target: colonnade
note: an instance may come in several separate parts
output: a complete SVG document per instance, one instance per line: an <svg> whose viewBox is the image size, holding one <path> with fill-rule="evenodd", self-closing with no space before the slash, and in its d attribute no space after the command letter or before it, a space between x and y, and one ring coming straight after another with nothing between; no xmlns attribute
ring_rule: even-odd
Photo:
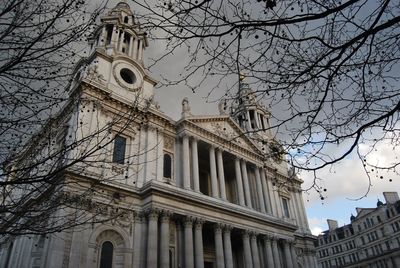
<svg viewBox="0 0 400 268"><path fill-rule="evenodd" d="M100 46L109 46L113 47L117 51L122 52L135 59L139 60L139 61L143 59L144 40L139 38L135 36L130 32L126 31L121 27L117 25L112 25L112 31L107 32L107 26L109 25L104 25L100 34L97 41ZM108 44L106 43L109 38L111 43ZM112 39L107 35L111 34L111 38Z"/></svg>
<svg viewBox="0 0 400 268"><path fill-rule="evenodd" d="M235 160L235 173L237 189L237 201L239 205L251 208L255 208L255 203L259 203L259 210L263 213L273 213L273 207L276 207L275 198L270 198L270 196L272 185L267 182L263 168L252 164L255 173L257 193L256 198L252 198L249 183L247 162L243 159L236 157ZM196 138L190 138L185 135L182 138L182 172L183 188L200 192L199 171L198 148L198 142ZM224 170L223 163L223 150L216 148L212 145L209 145L209 151L211 187L211 196L215 198L219 198L223 200L227 200ZM191 186L191 180L192 179L193 183Z"/></svg>
<svg viewBox="0 0 400 268"><path fill-rule="evenodd" d="M263 267L274 268L298 268L297 257L294 245L294 239L290 238L282 238L275 236L266 234L262 234L249 230L233 228L232 226L220 223L213 223L207 222L208 226L212 226L214 237L215 256L214 260L216 268L230 268L234 267L235 259L231 240L233 229L236 236L240 235L244 263L238 265L243 265L247 268L259 268ZM146 255L145 259L146 267L151 267L170 268L170 256L169 252L170 242L170 221L175 221L176 224L182 224L183 228L183 246L181 247L183 256L181 266L188 268L204 268L204 254L202 229L206 222L202 219L188 216L183 216L178 219L170 213L164 211L152 210L147 213L147 246L144 253L144 248L135 245L135 249L133 257L133 263L134 267L141 267L141 259ZM135 234L140 236L134 240L139 241L144 239L143 225L146 221L142 219L135 222Z"/></svg>
<svg viewBox="0 0 400 268"><path fill-rule="evenodd" d="M234 166L236 185L236 191L237 195L236 204L253 209L282 218L283 216L281 199L278 192L273 189L272 181L266 177L264 168L253 163L250 163L238 156L234 156ZM198 139L183 134L182 139L182 184L183 188L200 192L199 171ZM208 143L209 162L211 185L211 197L218 198L227 201L224 169L223 150ZM293 189L290 194L291 196L289 201L290 217L297 220L297 224L304 229L308 229L308 225L300 189ZM255 193L251 194L248 171L250 167L255 174Z"/></svg>

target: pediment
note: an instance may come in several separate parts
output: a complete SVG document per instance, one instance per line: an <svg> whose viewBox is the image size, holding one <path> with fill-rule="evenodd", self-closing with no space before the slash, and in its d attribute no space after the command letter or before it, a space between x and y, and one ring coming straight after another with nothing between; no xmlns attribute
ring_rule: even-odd
<svg viewBox="0 0 400 268"><path fill-rule="evenodd" d="M232 120L229 116L217 116L215 117L207 117L189 118L188 121L192 122L197 126L224 139L229 142L231 142L243 148L259 153L259 151L255 145L245 134L238 124Z"/></svg>
<svg viewBox="0 0 400 268"><path fill-rule="evenodd" d="M356 208L357 212L357 214L356 218L360 218L368 214L374 210L373 208Z"/></svg>

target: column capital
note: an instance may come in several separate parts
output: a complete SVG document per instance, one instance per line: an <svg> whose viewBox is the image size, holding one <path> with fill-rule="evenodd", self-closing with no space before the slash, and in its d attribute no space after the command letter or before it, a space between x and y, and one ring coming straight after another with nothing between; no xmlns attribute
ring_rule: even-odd
<svg viewBox="0 0 400 268"><path fill-rule="evenodd" d="M215 223L214 226L214 232L217 233L222 233L222 232L224 225L220 223Z"/></svg>
<svg viewBox="0 0 400 268"><path fill-rule="evenodd" d="M145 216L143 212L134 212L133 222L134 220L134 222L143 223L144 221L144 216Z"/></svg>
<svg viewBox="0 0 400 268"><path fill-rule="evenodd" d="M170 218L173 214L171 211L167 210L162 210L160 214L161 218L161 222L169 222Z"/></svg>
<svg viewBox="0 0 400 268"><path fill-rule="evenodd" d="M249 230L242 230L241 233L243 238L249 238L251 231Z"/></svg>
<svg viewBox="0 0 400 268"><path fill-rule="evenodd" d="M200 218L196 218L195 221L195 229L202 229L202 227L205 221L204 220Z"/></svg>
<svg viewBox="0 0 400 268"><path fill-rule="evenodd" d="M232 229L233 231L233 226L226 224L225 223L223 230L224 233L231 233Z"/></svg>
<svg viewBox="0 0 400 268"><path fill-rule="evenodd" d="M150 208L145 211L145 213L150 221L150 219L153 220L158 220L159 214L160 214L160 210L157 208Z"/></svg>
<svg viewBox="0 0 400 268"><path fill-rule="evenodd" d="M179 133L178 136L180 138L188 138L189 140L190 136L190 134L189 136L187 131L183 131Z"/></svg>
<svg viewBox="0 0 400 268"><path fill-rule="evenodd" d="M193 223L195 219L193 218L195 217L190 216L186 216L183 221L184 228L185 227L193 226Z"/></svg>
<svg viewBox="0 0 400 268"><path fill-rule="evenodd" d="M225 150L224 151L222 147L217 147L215 148L217 152L223 153Z"/></svg>
<svg viewBox="0 0 400 268"><path fill-rule="evenodd" d="M295 243L295 239L293 238L289 238L284 240L285 242L286 243L292 245L296 244Z"/></svg>
<svg viewBox="0 0 400 268"><path fill-rule="evenodd" d="M271 241L274 242L278 242L280 239L281 238L275 235L271 235Z"/></svg>
<svg viewBox="0 0 400 268"><path fill-rule="evenodd" d="M257 238L258 233L254 231L251 231L250 234L250 239L252 240L256 240Z"/></svg>

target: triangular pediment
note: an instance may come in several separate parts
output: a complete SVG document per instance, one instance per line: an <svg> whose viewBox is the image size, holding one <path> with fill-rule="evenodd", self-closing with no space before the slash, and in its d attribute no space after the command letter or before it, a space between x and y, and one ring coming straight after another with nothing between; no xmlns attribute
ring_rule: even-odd
<svg viewBox="0 0 400 268"><path fill-rule="evenodd" d="M193 117L186 119L189 121L199 127L241 147L252 151L256 153L260 152L253 142L248 138L238 124L234 121L228 116L211 116L207 117Z"/></svg>
<svg viewBox="0 0 400 268"><path fill-rule="evenodd" d="M357 214L356 218L360 218L366 215L375 210L374 208L356 208L357 212Z"/></svg>

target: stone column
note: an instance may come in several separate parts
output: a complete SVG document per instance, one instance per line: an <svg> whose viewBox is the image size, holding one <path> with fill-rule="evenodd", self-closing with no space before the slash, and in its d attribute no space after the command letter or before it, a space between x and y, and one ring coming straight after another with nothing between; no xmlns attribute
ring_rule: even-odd
<svg viewBox="0 0 400 268"><path fill-rule="evenodd" d="M306 214L306 209L305 211L304 203L301 192L299 192L298 195L299 202L300 208L301 209L300 214L302 215L303 221L303 225L304 229L308 230L309 228L308 222Z"/></svg>
<svg viewBox="0 0 400 268"><path fill-rule="evenodd" d="M293 263L291 254L290 249L289 241L287 239L286 242L285 240L283 244L284 250L284 252L286 263L287 268L293 268Z"/></svg>
<svg viewBox="0 0 400 268"><path fill-rule="evenodd" d="M274 262L276 268L281 268L282 266L280 260L279 251L277 242L277 238L274 237L271 241L272 245L272 249Z"/></svg>
<svg viewBox="0 0 400 268"><path fill-rule="evenodd" d="M252 130L251 123L250 115L248 109L246 112L247 125L248 129L246 130L251 131Z"/></svg>
<svg viewBox="0 0 400 268"><path fill-rule="evenodd" d="M240 165L240 160L237 158L235 158L235 169L236 181L238 193L238 197L239 205L244 206L245 206L244 195L242 178L241 174Z"/></svg>
<svg viewBox="0 0 400 268"><path fill-rule="evenodd" d="M304 221L301 208L300 201L298 193L299 193L299 190L295 189L294 188L293 195L294 199L294 203L298 218L298 223L297 223L301 231L302 230L303 230Z"/></svg>
<svg viewBox="0 0 400 268"><path fill-rule="evenodd" d="M194 248L195 254L195 268L204 268L204 261L203 246L202 231L203 221L197 219L195 225L195 231L194 244L195 250Z"/></svg>
<svg viewBox="0 0 400 268"><path fill-rule="evenodd" d="M187 217L184 222L184 238L185 242L184 244L185 264L184 268L192 268L194 267L193 244L193 232L192 225L193 227L193 222L192 218L188 217ZM151 266L149 267L154 267L152 266Z"/></svg>
<svg viewBox="0 0 400 268"><path fill-rule="evenodd" d="M165 211L161 218L160 243L160 267L163 268L169 268L169 246L170 230L169 226L170 214L168 211Z"/></svg>
<svg viewBox="0 0 400 268"><path fill-rule="evenodd" d="M307 256L309 264L310 264L310 268L312 268L316 267L315 264L314 259L311 252L310 252L308 256ZM398 267L397 265L396 267Z"/></svg>
<svg viewBox="0 0 400 268"><path fill-rule="evenodd" d="M266 258L267 268L274 268L275 266L273 256L271 241L272 238L270 236L266 236L265 238L264 236L264 244L265 254Z"/></svg>
<svg viewBox="0 0 400 268"><path fill-rule="evenodd" d="M198 156L198 149L197 140L194 138L193 138L191 143L192 153L192 169L193 183L194 189L196 192L200 192L199 179L199 175Z"/></svg>
<svg viewBox="0 0 400 268"><path fill-rule="evenodd" d="M215 244L216 260L216 268L225 268L223 244L222 239L222 229L220 224L215 224L214 229Z"/></svg>
<svg viewBox="0 0 400 268"><path fill-rule="evenodd" d="M158 253L157 249L158 231L158 211L156 210L151 210L148 215L148 232L147 253L147 267L157 267L157 261Z"/></svg>
<svg viewBox="0 0 400 268"><path fill-rule="evenodd" d="M137 59L138 43L138 40L135 36L133 43L133 47L132 56L134 59Z"/></svg>
<svg viewBox="0 0 400 268"><path fill-rule="evenodd" d="M119 35L119 30L117 26L115 25L114 25L112 33L110 45L112 45L113 49L116 49L118 43Z"/></svg>
<svg viewBox="0 0 400 268"><path fill-rule="evenodd" d="M259 167L256 166L255 169L255 173L257 189L258 198L260 206L260 209L262 213L266 213L265 207L265 203L263 193L263 189L260 176L260 172Z"/></svg>
<svg viewBox="0 0 400 268"><path fill-rule="evenodd" d="M118 43L118 51L121 52L122 52L122 49L124 38L125 33L124 32L121 28L120 30Z"/></svg>
<svg viewBox="0 0 400 268"><path fill-rule="evenodd" d="M133 57L133 52L134 42L134 38L132 34L130 37L130 41L127 54L131 57Z"/></svg>
<svg viewBox="0 0 400 268"><path fill-rule="evenodd" d="M259 115L256 110L255 112L254 110L254 116L257 127L257 129L262 129L262 127L261 123L259 119Z"/></svg>
<svg viewBox="0 0 400 268"><path fill-rule="evenodd" d="M273 188L275 188L274 191L273 189L274 197L276 204L277 211L277 215L279 218L283 218L283 209L281 199L279 195L278 189L278 185L277 185Z"/></svg>
<svg viewBox="0 0 400 268"><path fill-rule="evenodd" d="M265 208L268 213L272 214L272 210L271 203L269 198L270 196L268 187L265 175L265 172L263 168L260 168L261 181L262 185L262 189L264 198Z"/></svg>
<svg viewBox="0 0 400 268"><path fill-rule="evenodd" d="M270 198L271 204L271 211L274 216L278 216L277 209L276 199L275 194L273 187L272 182L270 178L266 178L266 180L268 188L268 193Z"/></svg>
<svg viewBox="0 0 400 268"><path fill-rule="evenodd" d="M190 189L190 168L189 149L189 140L188 136L184 135L183 137L182 144L183 145L182 152L183 172L182 177L183 175L183 187L186 189Z"/></svg>
<svg viewBox="0 0 400 268"><path fill-rule="evenodd" d="M289 243L291 254L293 265L294 268L298 268L297 256L294 244L294 243L293 239L292 241L289 241Z"/></svg>
<svg viewBox="0 0 400 268"><path fill-rule="evenodd" d="M250 238L251 244L252 257L253 263L253 267L256 268L260 268L260 258L257 243L257 237L255 233L252 233L251 236L251 240Z"/></svg>
<svg viewBox="0 0 400 268"><path fill-rule="evenodd" d="M106 34L106 26L104 25L101 32L99 40L99 45L101 46L105 46L107 37Z"/></svg>
<svg viewBox="0 0 400 268"><path fill-rule="evenodd" d="M246 204L248 207L252 208L251 198L250 191L248 176L246 163L245 160L242 160L241 163L241 167L243 182L245 196Z"/></svg>
<svg viewBox="0 0 400 268"><path fill-rule="evenodd" d="M299 224L300 229L304 229L304 223L306 220L304 219L303 210L301 204L299 204L303 201L300 198L300 192L302 191L296 190L296 192L294 194L295 199L297 207L297 209L299 216L299 221L298 226Z"/></svg>
<svg viewBox="0 0 400 268"><path fill-rule="evenodd" d="M217 151L217 155L218 173L218 177L219 181L221 198L224 200L226 200L226 194L225 181L223 163L223 155L221 150L219 148Z"/></svg>
<svg viewBox="0 0 400 268"><path fill-rule="evenodd" d="M217 198L218 198L218 185L216 169L215 152L215 150L213 146L210 146L209 151L210 168L211 178L211 187L212 197Z"/></svg>
<svg viewBox="0 0 400 268"><path fill-rule="evenodd" d="M143 257L143 252L141 242L143 240L142 235L143 230L142 229L143 219L142 215L138 214L136 214L134 220L134 242L133 261L133 267L136 268L140 268L141 266L142 261Z"/></svg>
<svg viewBox="0 0 400 268"><path fill-rule="evenodd" d="M143 40L140 40L139 38L138 43L138 58L136 58L140 61L142 60L143 56Z"/></svg>
<svg viewBox="0 0 400 268"><path fill-rule="evenodd" d="M243 244L244 255L245 263L245 268L252 268L253 266L251 251L250 243L249 238L249 233L248 231L244 231L242 234Z"/></svg>
<svg viewBox="0 0 400 268"><path fill-rule="evenodd" d="M223 233L224 245L225 266L227 268L233 268L233 258L232 254L231 237L231 233L232 227L230 226L225 226Z"/></svg>

